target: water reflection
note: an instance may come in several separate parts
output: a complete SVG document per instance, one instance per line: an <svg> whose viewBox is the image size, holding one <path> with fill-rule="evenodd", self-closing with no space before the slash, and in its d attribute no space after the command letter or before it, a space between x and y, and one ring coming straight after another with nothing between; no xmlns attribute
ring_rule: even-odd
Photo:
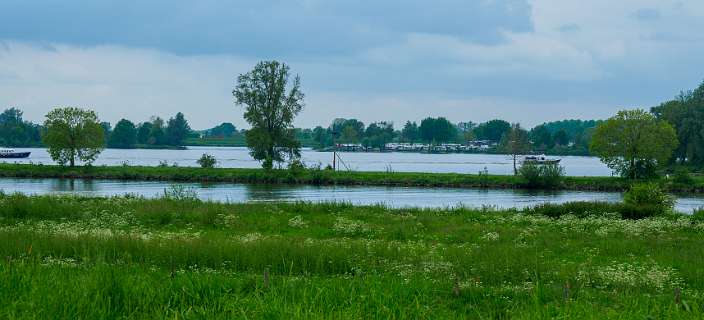
<svg viewBox="0 0 704 320"><path fill-rule="evenodd" d="M524 208L547 202L560 203L575 201L596 201L615 202L622 201L622 194L612 192L595 192L561 191L553 192L520 190L425 188L354 186L313 186L207 183L177 184L194 190L200 199L227 202L274 201L347 202L360 205L383 204L394 207L420 207L433 208L464 206L471 207ZM7 193L20 192L28 194L77 194L89 196L115 196L129 193L146 197L159 197L175 183L170 182L63 179L0 179L0 189ZM676 208L680 212L692 212L695 208L704 207L704 198L700 197L679 195Z"/></svg>
<svg viewBox="0 0 704 320"><path fill-rule="evenodd" d="M98 192L100 191L99 186L101 185L92 180L74 179L49 179L49 190L56 192L78 192L82 193L86 192L91 193ZM40 182L43 180L39 180Z"/></svg>

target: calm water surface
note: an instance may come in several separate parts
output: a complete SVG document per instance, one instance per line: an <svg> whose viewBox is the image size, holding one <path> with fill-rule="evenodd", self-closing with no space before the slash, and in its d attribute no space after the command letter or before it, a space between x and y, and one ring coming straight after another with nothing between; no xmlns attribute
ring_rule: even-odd
<svg viewBox="0 0 704 320"><path fill-rule="evenodd" d="M409 153L340 153L344 163L350 170L363 171L432 172L439 173L470 173L474 174L485 168L492 174L513 174L512 160L505 155L467 154L431 154ZM204 152L210 154L217 158L220 167L235 168L259 168L261 164L250 157L246 148L204 147L190 147L186 150L132 150L108 149L103 152L95 163L97 165L120 165L126 162L132 165L140 165L153 166L157 165L162 161L166 161L170 164L176 163L180 166L197 166L196 162ZM567 156L560 157L568 175L575 176L610 176L612 172L595 157L581 157ZM318 152L305 148L302 153L303 161L310 165L320 164L324 167L332 162L332 153L326 152ZM30 148L17 151L32 151L30 158L19 160L9 160L5 162L36 163L52 164L53 163L45 149Z"/></svg>
<svg viewBox="0 0 704 320"><path fill-rule="evenodd" d="M211 184L185 183L180 185L193 189L201 199L228 202L273 201L303 201L320 202L329 201L348 202L359 205L384 204L393 207L417 207L436 208L460 206L474 207L491 206L499 208L523 208L547 202L560 203L572 201L602 201L615 202L623 200L621 193L603 192L578 192L574 191L552 192L530 192L518 190L437 189L427 188L378 187L358 186L282 186L234 184ZM76 194L88 196L112 196L130 193L148 197L162 196L165 190L171 188L173 184L168 182L159 182L95 180L43 179L0 179L0 189L7 193L20 192L28 194ZM678 198L676 209L681 212L691 213L695 208L704 207L704 198L682 196Z"/></svg>

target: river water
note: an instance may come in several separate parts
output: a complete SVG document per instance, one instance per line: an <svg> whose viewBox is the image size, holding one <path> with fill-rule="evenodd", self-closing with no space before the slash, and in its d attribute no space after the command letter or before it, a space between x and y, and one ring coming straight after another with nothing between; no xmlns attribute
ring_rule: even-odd
<svg viewBox="0 0 704 320"><path fill-rule="evenodd" d="M524 208L547 202L558 203L573 201L600 201L617 202L622 200L622 194L611 192L584 192L570 191L548 192L533 192L518 190L489 190L446 188L439 189L423 188L352 186L313 186L225 184L178 183L177 184L195 192L200 199L226 202L275 201L348 202L359 205L382 204L393 207L414 207L437 208L464 206L469 207ZM0 189L7 193L21 192L28 194L75 194L87 196L115 196L129 193L149 197L158 197L175 185L174 183L150 181L79 180L59 179L0 179ZM676 210L681 212L690 213L697 208L704 207L704 198L678 196Z"/></svg>
<svg viewBox="0 0 704 320"><path fill-rule="evenodd" d="M490 174L513 174L513 163L509 156L505 155L471 154L432 154L410 153L340 153L343 164L339 167L357 171L385 171L451 173L470 173L474 174L486 168ZM246 148L206 147L188 147L188 150L139 150L105 149L94 165L121 165L126 162L132 165L156 166L163 160L171 164L176 163L180 166L197 166L196 162L205 152L214 156L219 162L218 167L237 168L259 168L261 164L250 157ZM611 170L601 163L598 158L567 156L562 158L561 165L565 167L566 174L572 176L611 176ZM326 166L332 162L332 152L318 152L305 148L302 153L302 160L309 165L319 165ZM5 160L5 162L34 163L52 164L53 163L45 149L30 148L17 150L32 152L30 158L18 160Z"/></svg>

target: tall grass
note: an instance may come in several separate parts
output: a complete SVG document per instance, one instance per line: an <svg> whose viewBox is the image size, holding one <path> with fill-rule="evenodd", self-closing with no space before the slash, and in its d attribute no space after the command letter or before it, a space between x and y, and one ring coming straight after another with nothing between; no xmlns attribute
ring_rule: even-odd
<svg viewBox="0 0 704 320"><path fill-rule="evenodd" d="M595 203L588 214L563 214L547 216L533 212L500 211L457 208L442 210L420 209L392 209L381 206L360 207L342 203L262 203L234 204L212 203L167 194L159 199L0 195L0 318L125 318L130 319L169 318L278 318L282 319L381 318L409 319L426 318L625 318L701 319L704 300L704 247L700 245L704 222L687 216L669 215L630 221L601 211L608 205ZM264 280L265 271L270 277L268 285ZM673 295L678 289L680 301Z"/></svg>

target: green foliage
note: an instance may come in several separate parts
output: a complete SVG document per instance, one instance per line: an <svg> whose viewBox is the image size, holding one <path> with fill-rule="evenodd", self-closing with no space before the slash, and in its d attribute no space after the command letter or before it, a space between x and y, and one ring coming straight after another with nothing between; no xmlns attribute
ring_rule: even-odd
<svg viewBox="0 0 704 320"><path fill-rule="evenodd" d="M511 124L506 121L496 119L481 124L477 126L474 130L475 136L480 140L488 140L496 142L499 142L502 138L511 128Z"/></svg>
<svg viewBox="0 0 704 320"><path fill-rule="evenodd" d="M197 161L201 168L213 168L216 166L217 162L216 158L210 154L206 154L204 153Z"/></svg>
<svg viewBox="0 0 704 320"><path fill-rule="evenodd" d="M677 138L674 130L671 125L664 121L657 119L652 115L642 110L626 110L619 113L598 126L593 136L590 149L594 154L599 156L604 163L622 176L633 179L648 177L654 175L657 167L666 165L677 145Z"/></svg>
<svg viewBox="0 0 704 320"><path fill-rule="evenodd" d="M679 142L674 152L674 160L682 164L687 164L699 166L704 165L704 81L700 86L694 90L680 93L675 99L664 103L650 110L660 119L668 122L675 128Z"/></svg>
<svg viewBox="0 0 704 320"><path fill-rule="evenodd" d="M95 112L78 108L70 107L54 109L46 115L46 120L44 124L46 131L42 138L44 143L48 148L48 152L53 160L62 165L69 164L72 168L75 164L76 160L81 161L87 164L91 164L98 156L104 147L104 131Z"/></svg>
<svg viewBox="0 0 704 320"><path fill-rule="evenodd" d="M501 151L511 155L513 160L514 174L518 174L517 165L519 155L525 154L530 151L530 143L528 133L527 131L521 128L519 124L514 124L504 135L501 140L499 147Z"/></svg>
<svg viewBox="0 0 704 320"><path fill-rule="evenodd" d="M137 142L137 130L134 124L130 121L125 119L121 119L116 125L110 136L108 140L108 147L113 148L132 148Z"/></svg>
<svg viewBox="0 0 704 320"><path fill-rule="evenodd" d="M704 223L704 208L699 208L695 210L694 210L693 214L691 218L693 222L698 223Z"/></svg>
<svg viewBox="0 0 704 320"><path fill-rule="evenodd" d="M557 164L538 164L528 163L523 165L522 165L519 171L520 176L527 181L526 187L530 188L549 189L555 189L560 187L565 174L564 168Z"/></svg>
<svg viewBox="0 0 704 320"><path fill-rule="evenodd" d="M236 128L232 123L226 122L206 131L206 136L215 137L220 137L225 138L234 136L237 132Z"/></svg>
<svg viewBox="0 0 704 320"><path fill-rule="evenodd" d="M624 203L633 207L645 210L650 208L659 214L670 212L674 207L675 202L673 197L669 196L657 183L637 183L632 185L629 191L624 194Z"/></svg>
<svg viewBox="0 0 704 320"><path fill-rule="evenodd" d="M296 75L290 88L286 88L289 81L289 66L275 61L267 61L258 63L252 71L238 76L238 83L233 92L237 104L246 106L244 118L253 127L245 134L252 158L262 161L263 168L271 169L274 162L282 162L287 158L291 159L300 157L300 144L295 138L293 127L293 121L295 117L303 108L304 95L300 88L300 78Z"/></svg>
<svg viewBox="0 0 704 320"><path fill-rule="evenodd" d="M568 215L573 215L580 218L585 218L591 216L608 216L614 214L619 216L622 209L621 204L604 202L582 201L577 201L575 202L568 202L560 204L556 203L544 203L524 210L525 214L537 215L541 215L553 218L559 218Z"/></svg>
<svg viewBox="0 0 704 320"><path fill-rule="evenodd" d="M0 146L15 147L35 147L41 145L41 127L39 126L23 120L23 112L15 108L9 108L0 115Z"/></svg>
<svg viewBox="0 0 704 320"><path fill-rule="evenodd" d="M694 179L691 175L689 171L686 167L678 167L674 169L673 181L676 183L686 185L690 185L694 183Z"/></svg>
<svg viewBox="0 0 704 320"><path fill-rule="evenodd" d="M417 123L415 122L407 121L404 126L401 132L401 141L407 143L412 143L420 141L420 135Z"/></svg>
<svg viewBox="0 0 704 320"><path fill-rule="evenodd" d="M422 140L431 143L445 143L453 141L457 136L457 128L444 117L434 118L429 117L422 120L418 128L419 134Z"/></svg>
<svg viewBox="0 0 704 320"><path fill-rule="evenodd" d="M702 319L704 284L702 269L701 224L684 217L659 217L638 221L620 220L609 213L609 205L595 204L588 220L562 215L552 218L512 212L468 209L391 209L380 206L359 207L336 203L242 203L228 204L194 201L182 196L154 199L120 198L26 197L18 198L0 197L0 217L0 318L17 319L194 319L466 319L556 318L563 319ZM674 291L681 291L680 301L675 300ZM572 205L573 211L584 210L578 205Z"/></svg>
<svg viewBox="0 0 704 320"><path fill-rule="evenodd" d="M380 150L384 150L387 143L389 143L394 139L395 135L393 124L385 122L376 122L369 125L365 131L363 142L363 146L370 148L375 148Z"/></svg>
<svg viewBox="0 0 704 320"><path fill-rule="evenodd" d="M192 131L182 112L178 112L174 118L169 118L167 126L165 130L166 140L169 145L177 146L181 146L189 133Z"/></svg>

